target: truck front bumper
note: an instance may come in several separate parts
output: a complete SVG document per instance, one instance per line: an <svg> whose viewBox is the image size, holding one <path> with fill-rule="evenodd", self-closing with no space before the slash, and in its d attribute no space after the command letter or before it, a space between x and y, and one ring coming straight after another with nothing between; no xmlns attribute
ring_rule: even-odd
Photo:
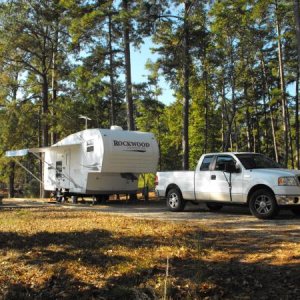
<svg viewBox="0 0 300 300"><path fill-rule="evenodd" d="M300 195L276 195L277 204L280 205L299 205L300 207Z"/></svg>

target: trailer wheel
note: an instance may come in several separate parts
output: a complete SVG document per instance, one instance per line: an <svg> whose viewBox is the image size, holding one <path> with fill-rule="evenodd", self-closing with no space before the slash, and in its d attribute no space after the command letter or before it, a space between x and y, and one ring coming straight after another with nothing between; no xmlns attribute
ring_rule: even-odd
<svg viewBox="0 0 300 300"><path fill-rule="evenodd" d="M56 202L58 203L62 203L64 199L63 196L56 196Z"/></svg>
<svg viewBox="0 0 300 300"><path fill-rule="evenodd" d="M182 197L180 190L177 189L177 188L173 188L169 190L167 196L167 207L168 207L170 211L178 212L179 211L183 211L186 203L184 199Z"/></svg>
<svg viewBox="0 0 300 300"><path fill-rule="evenodd" d="M109 198L109 195L99 195L95 196L95 204L105 204L107 200L108 202Z"/></svg>
<svg viewBox="0 0 300 300"><path fill-rule="evenodd" d="M274 196L271 192L266 189L259 189L252 194L249 203L249 208L252 214L256 217L260 219L270 219L277 215L279 211L279 209Z"/></svg>
<svg viewBox="0 0 300 300"><path fill-rule="evenodd" d="M220 208L221 210L223 206L222 204L214 203L206 203L206 205L210 211L211 211L215 212L220 210Z"/></svg>

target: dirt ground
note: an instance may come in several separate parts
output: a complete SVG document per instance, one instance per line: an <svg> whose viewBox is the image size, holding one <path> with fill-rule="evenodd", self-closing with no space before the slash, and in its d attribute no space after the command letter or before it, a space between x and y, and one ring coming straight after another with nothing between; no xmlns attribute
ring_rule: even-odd
<svg viewBox="0 0 300 300"><path fill-rule="evenodd" d="M300 236L297 232L300 227L300 218L295 216L288 210L281 210L279 215L273 220L259 220L251 215L247 207L227 206L223 207L219 212L210 212L204 204L195 205L191 203L187 204L184 212L172 212L168 211L164 200L159 200L155 199L147 202L140 200L135 202L125 201L119 201L113 200L103 204L97 205L93 204L92 200L88 199L83 202L79 201L77 205L69 202L65 203L58 203L52 202L47 199L16 199L4 199L0 208L10 208L62 207L70 210L95 211L107 214L117 215L145 219L162 220L166 221L191 222L220 229L231 231L250 232L264 234L268 235L271 232L276 235L289 230L293 230L297 231L291 236L297 240Z"/></svg>
<svg viewBox="0 0 300 300"><path fill-rule="evenodd" d="M276 219L265 221L254 218L245 207L226 207L217 213L209 212L205 206L188 204L184 212L174 213L168 211L164 202L153 200L148 202L140 201L134 203L123 201L113 201L100 205L94 205L89 201L73 204L69 203L57 204L37 199L33 200L4 199L0 209L0 299L90 299L249 299L300 299L300 220L288 211L282 211ZM165 277L167 265L169 274Z"/></svg>
<svg viewBox="0 0 300 300"><path fill-rule="evenodd" d="M52 207L68 209L71 211L91 211L113 215L130 217L147 220L171 221L195 224L229 232L244 233L250 236L257 236L269 238L271 236L275 238L280 238L284 241L300 242L300 217L295 216L288 210L281 210L279 215L274 220L260 220L252 216L247 207L226 206L217 212L210 212L204 204L196 205L189 202L183 212L170 212L166 207L165 201L161 200L139 201L135 202L119 201L108 201L106 204L94 205L90 199L76 204L67 203L59 204L51 202L47 200L35 199L4 199L0 209L9 207L16 208Z"/></svg>

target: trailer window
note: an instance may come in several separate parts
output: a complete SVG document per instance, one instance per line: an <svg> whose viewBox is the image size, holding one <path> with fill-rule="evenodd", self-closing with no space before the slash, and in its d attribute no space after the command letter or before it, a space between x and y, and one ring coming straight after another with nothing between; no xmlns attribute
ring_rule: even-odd
<svg viewBox="0 0 300 300"><path fill-rule="evenodd" d="M57 161L56 164L56 178L61 178L62 176L62 161Z"/></svg>
<svg viewBox="0 0 300 300"><path fill-rule="evenodd" d="M213 158L213 156L211 155L207 156L205 156L202 162L200 169L200 171L208 171L209 169L210 164Z"/></svg>
<svg viewBox="0 0 300 300"><path fill-rule="evenodd" d="M94 150L94 141L93 140L89 140L88 142L87 140L87 147L86 151L89 152L93 152Z"/></svg>

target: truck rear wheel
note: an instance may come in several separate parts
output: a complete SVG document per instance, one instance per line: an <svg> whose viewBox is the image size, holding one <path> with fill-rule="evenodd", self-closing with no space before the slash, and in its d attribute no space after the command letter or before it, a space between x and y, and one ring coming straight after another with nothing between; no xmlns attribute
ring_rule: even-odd
<svg viewBox="0 0 300 300"><path fill-rule="evenodd" d="M274 196L271 192L266 189L259 189L252 194L249 203L249 208L252 214L256 217L260 219L270 219L277 215L279 209Z"/></svg>
<svg viewBox="0 0 300 300"><path fill-rule="evenodd" d="M167 194L167 207L168 207L170 211L178 212L179 211L183 211L186 203L182 197L181 193L178 189L174 188L173 188L169 190Z"/></svg>

